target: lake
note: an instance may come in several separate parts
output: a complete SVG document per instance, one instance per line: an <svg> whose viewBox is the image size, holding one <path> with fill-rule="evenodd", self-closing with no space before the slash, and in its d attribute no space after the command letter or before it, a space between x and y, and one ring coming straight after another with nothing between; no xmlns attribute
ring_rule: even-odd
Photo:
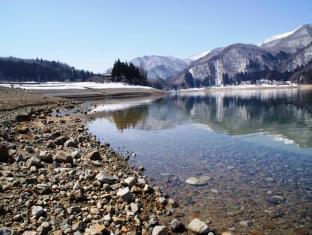
<svg viewBox="0 0 312 235"><path fill-rule="evenodd" d="M95 120L89 123L90 132L94 134L103 142L109 142L115 150L125 154L136 153L131 155L131 163L137 166L144 166L145 173L152 182L160 186L162 190L177 200L180 206L175 213L186 221L192 217L198 217L209 223L211 227L223 231L231 228L241 234L250 230L264 232L262 234L309 234L312 230L312 90L280 89L268 90L215 91L191 93L178 93L158 98L144 98L98 101L95 111ZM244 228L240 221L248 221L248 228Z"/></svg>

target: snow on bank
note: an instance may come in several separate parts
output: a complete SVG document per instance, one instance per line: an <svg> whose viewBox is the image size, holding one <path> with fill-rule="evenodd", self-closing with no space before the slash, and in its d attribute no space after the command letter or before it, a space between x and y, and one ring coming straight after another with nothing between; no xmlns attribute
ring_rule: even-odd
<svg viewBox="0 0 312 235"><path fill-rule="evenodd" d="M85 82L48 82L46 83L30 83L10 84L11 83L4 84L0 84L0 86L6 87L19 88L29 90L58 90L85 89L119 89L128 88L135 89L137 88L152 89L151 87L135 85L131 85L123 83L107 83Z"/></svg>
<svg viewBox="0 0 312 235"><path fill-rule="evenodd" d="M271 88L294 88L299 86L298 84L290 83L291 84L281 85L271 84L253 85L239 85L221 86L217 86L196 88L192 88L175 90L171 90L172 93L181 92L198 92L196 91L203 92L209 90L223 90L238 89L236 90L243 89L252 89Z"/></svg>
<svg viewBox="0 0 312 235"><path fill-rule="evenodd" d="M95 108L88 113L90 114L98 112L109 112L114 111L121 110L129 108L151 103L155 100L153 99L143 99L145 100L128 101L115 103L107 104L100 105Z"/></svg>

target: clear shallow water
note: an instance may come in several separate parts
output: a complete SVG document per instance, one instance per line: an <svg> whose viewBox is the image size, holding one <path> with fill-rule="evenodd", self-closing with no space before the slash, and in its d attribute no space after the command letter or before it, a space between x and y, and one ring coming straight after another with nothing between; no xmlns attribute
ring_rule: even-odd
<svg viewBox="0 0 312 235"><path fill-rule="evenodd" d="M187 221L189 217L196 216L211 222L211 226L222 231L234 227L240 235L246 230L238 227L238 221L250 219L253 223L251 229L272 234L302 234L299 232L312 232L312 92L293 89L289 91L279 90L245 91L229 91L176 95L155 99L145 99L123 100L113 104L109 101L98 105L95 121L89 123L89 130L98 136L101 141L108 142L116 149L122 152L128 151L137 153L136 157L132 160L134 164L145 167L147 175L178 201L181 206L177 211L186 214L183 218ZM212 177L207 184L201 187L189 185L184 182L187 177L204 175ZM282 199L276 201L276 196Z"/></svg>

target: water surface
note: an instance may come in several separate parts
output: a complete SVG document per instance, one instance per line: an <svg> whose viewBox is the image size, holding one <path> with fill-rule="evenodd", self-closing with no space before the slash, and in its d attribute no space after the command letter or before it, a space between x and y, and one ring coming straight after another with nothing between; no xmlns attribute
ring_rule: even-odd
<svg viewBox="0 0 312 235"><path fill-rule="evenodd" d="M206 93L176 94L160 98L154 98L113 101L105 101L97 107L96 119L89 124L90 131L95 134L104 142L108 142L119 152L134 152L138 155L132 159L133 164L145 167L147 176L178 201L181 207L176 211L187 221L194 215L211 222L211 226L222 231L233 227L240 235L248 230L239 227L238 222L244 220L250 220L253 224L250 229L264 232L268 234L299 234L312 231L312 91L292 89L288 91L282 90L218 91ZM193 186L185 183L186 178L191 177L207 176L211 178L204 186Z"/></svg>

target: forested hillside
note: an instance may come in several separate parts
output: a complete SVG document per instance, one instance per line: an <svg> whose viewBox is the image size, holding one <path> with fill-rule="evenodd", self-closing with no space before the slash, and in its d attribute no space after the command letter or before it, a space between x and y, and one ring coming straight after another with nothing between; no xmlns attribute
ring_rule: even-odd
<svg viewBox="0 0 312 235"><path fill-rule="evenodd" d="M5 82L28 81L42 82L55 81L85 81L95 75L91 72L82 70L78 70L66 64L54 61L50 61L39 59L21 59L10 57L6 58L0 58L0 81Z"/></svg>

